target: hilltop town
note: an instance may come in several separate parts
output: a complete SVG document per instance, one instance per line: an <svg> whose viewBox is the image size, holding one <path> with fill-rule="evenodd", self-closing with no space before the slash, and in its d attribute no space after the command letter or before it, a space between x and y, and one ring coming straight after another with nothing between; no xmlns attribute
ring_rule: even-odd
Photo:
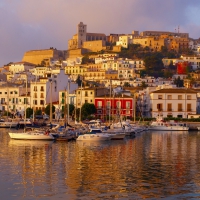
<svg viewBox="0 0 200 200"><path fill-rule="evenodd" d="M54 46L47 49L25 51L23 58L18 62L11 62L1 68L0 75L0 111L3 116L6 112L23 116L26 109L28 116L32 115L33 110L35 114L50 114L49 106L52 102L53 110L53 118L58 119L63 117L66 110L66 104L69 105L68 115L68 119L73 120L91 119L94 118L106 120L112 115L112 120L117 116L132 120L137 117L146 118L154 118L158 116L178 118L195 118L200 116L200 91L199 87L200 83L200 39L189 38L189 33L181 33L179 30L175 32L157 31L146 31L139 33L139 31L133 31L129 34L113 34L107 35L103 33L88 33L86 24L80 22L77 26L77 31L68 42L68 50L57 50Z"/></svg>

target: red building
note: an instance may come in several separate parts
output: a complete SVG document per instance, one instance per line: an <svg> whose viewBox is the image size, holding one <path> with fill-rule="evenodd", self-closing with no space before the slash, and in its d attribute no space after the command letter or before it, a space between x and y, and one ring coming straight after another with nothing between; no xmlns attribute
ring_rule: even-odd
<svg viewBox="0 0 200 200"><path fill-rule="evenodd" d="M119 96L111 97L107 96L101 97L96 97L95 100L95 106L97 110L96 117L100 119L107 119L109 115L113 118L118 116L123 117L133 117L134 113L133 106L134 108L134 98L126 95L121 95Z"/></svg>

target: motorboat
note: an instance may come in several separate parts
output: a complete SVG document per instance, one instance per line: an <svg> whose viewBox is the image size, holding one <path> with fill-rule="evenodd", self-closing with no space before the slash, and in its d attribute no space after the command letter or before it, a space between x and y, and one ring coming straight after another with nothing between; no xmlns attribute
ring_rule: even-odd
<svg viewBox="0 0 200 200"><path fill-rule="evenodd" d="M90 126L89 131L91 133L97 134L102 134L106 135L107 134L110 138L112 140L122 140L124 139L126 135L123 129L103 129L96 127L97 128L93 127L91 128Z"/></svg>
<svg viewBox="0 0 200 200"><path fill-rule="evenodd" d="M79 135L76 140L78 141L82 141L86 140L91 141L106 141L111 139L111 136L107 135L109 134L105 134L99 133L101 134L97 133L85 133L87 134Z"/></svg>
<svg viewBox="0 0 200 200"><path fill-rule="evenodd" d="M189 128L185 123L177 122L173 120L168 121L164 121L162 117L160 116L159 115L156 119L156 121L153 121L148 128L150 130L167 131L188 131L189 129Z"/></svg>
<svg viewBox="0 0 200 200"><path fill-rule="evenodd" d="M12 119L7 118L9 119L2 119L4 118L0 119L0 128L15 128L17 125L18 123L19 122Z"/></svg>
<svg viewBox="0 0 200 200"><path fill-rule="evenodd" d="M53 135L48 131L50 130L38 129L32 129L30 130L19 131L13 132L9 132L9 135L11 139L30 140L53 140L55 139Z"/></svg>

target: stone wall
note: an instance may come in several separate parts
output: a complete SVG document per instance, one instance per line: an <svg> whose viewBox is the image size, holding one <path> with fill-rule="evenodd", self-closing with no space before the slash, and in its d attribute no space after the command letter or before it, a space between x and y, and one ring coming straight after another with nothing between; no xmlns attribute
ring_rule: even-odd
<svg viewBox="0 0 200 200"><path fill-rule="evenodd" d="M49 49L45 50L33 50L25 52L22 60L23 62L27 62L32 63L37 65L42 63L41 62L45 59L64 59L64 52L60 50L52 49Z"/></svg>

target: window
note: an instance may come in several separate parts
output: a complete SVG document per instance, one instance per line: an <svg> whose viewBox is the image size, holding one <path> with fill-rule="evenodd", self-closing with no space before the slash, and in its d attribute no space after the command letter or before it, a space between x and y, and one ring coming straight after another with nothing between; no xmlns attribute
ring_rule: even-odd
<svg viewBox="0 0 200 200"><path fill-rule="evenodd" d="M172 111L172 104L170 103L168 104L167 105L167 111Z"/></svg>
<svg viewBox="0 0 200 200"><path fill-rule="evenodd" d="M44 100L40 100L40 105L44 105Z"/></svg>
<svg viewBox="0 0 200 200"><path fill-rule="evenodd" d="M187 110L188 112L192 111L191 106L191 104L187 104Z"/></svg>
<svg viewBox="0 0 200 200"><path fill-rule="evenodd" d="M98 101L97 104L97 108L102 108L102 101Z"/></svg>
<svg viewBox="0 0 200 200"><path fill-rule="evenodd" d="M119 108L121 108L121 102L119 101L116 102L116 107Z"/></svg>
<svg viewBox="0 0 200 200"><path fill-rule="evenodd" d="M167 95L167 99L170 100L172 99L172 95Z"/></svg>
<svg viewBox="0 0 200 200"><path fill-rule="evenodd" d="M112 102L108 101L106 102L107 108L111 108L111 103Z"/></svg>
<svg viewBox="0 0 200 200"><path fill-rule="evenodd" d="M158 111L162 111L162 104L157 104L157 107Z"/></svg>
<svg viewBox="0 0 200 200"><path fill-rule="evenodd" d="M182 104L178 104L178 111L183 111L182 108Z"/></svg>
<svg viewBox="0 0 200 200"><path fill-rule="evenodd" d="M182 95L178 95L178 100L182 100Z"/></svg>
<svg viewBox="0 0 200 200"><path fill-rule="evenodd" d="M126 102L126 108L130 108L130 102Z"/></svg>
<svg viewBox="0 0 200 200"><path fill-rule="evenodd" d="M163 99L162 95L158 95L158 99Z"/></svg>
<svg viewBox="0 0 200 200"><path fill-rule="evenodd" d="M187 95L187 100L191 100L191 95Z"/></svg>

